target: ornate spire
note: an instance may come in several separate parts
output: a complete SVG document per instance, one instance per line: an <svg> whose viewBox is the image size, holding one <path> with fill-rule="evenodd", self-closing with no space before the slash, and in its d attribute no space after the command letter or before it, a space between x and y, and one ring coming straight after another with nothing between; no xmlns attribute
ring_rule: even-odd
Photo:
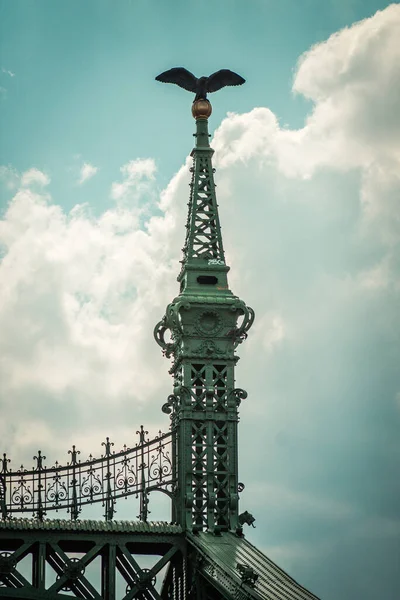
<svg viewBox="0 0 400 600"><path fill-rule="evenodd" d="M174 392L163 407L164 412L171 414L174 441L173 471L177 479L173 497L173 520L188 530L233 531L241 530L238 514L238 491L237 436L238 408L241 400L248 396L244 390L235 388L234 368L238 358L235 354L236 347L245 339L254 319L254 311L229 290L227 279L228 268L225 263L211 158L214 151L209 147L208 118L212 112L209 100L201 99L193 102L192 113L196 121L196 145L192 152L193 162L190 200L181 272L178 278L180 282L180 293L167 308L165 315L155 328L155 338L167 357L174 358L170 372L174 378ZM170 342L165 339L166 331L170 332Z"/></svg>
<svg viewBox="0 0 400 600"><path fill-rule="evenodd" d="M196 120L196 143L191 153L193 159L192 174L188 216L186 226L186 236L183 251L182 269L178 279L181 283L181 292L201 293L205 291L204 285L215 283L216 289L227 289L227 281L226 274L229 269L225 264L223 245L215 191L214 174L215 170L212 166L213 149L209 146L208 119L212 111L210 101L202 99L194 102L192 106L192 113Z"/></svg>
<svg viewBox="0 0 400 600"><path fill-rule="evenodd" d="M224 256L215 191L215 186L211 161L213 150L209 147L208 119L202 116L196 116L196 144L191 154L193 158L191 189L185 245L183 249L184 255L184 264L195 259L199 259L208 261L213 260L224 262ZM210 104L205 100L196 102L196 104Z"/></svg>

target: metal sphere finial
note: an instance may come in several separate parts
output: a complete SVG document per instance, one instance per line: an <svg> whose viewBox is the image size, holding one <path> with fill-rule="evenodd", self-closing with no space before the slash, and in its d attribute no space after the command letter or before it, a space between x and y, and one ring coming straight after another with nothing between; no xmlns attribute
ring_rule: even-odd
<svg viewBox="0 0 400 600"><path fill-rule="evenodd" d="M195 119L208 119L212 112L212 107L210 102L206 99L200 99L194 101L192 105L192 114Z"/></svg>

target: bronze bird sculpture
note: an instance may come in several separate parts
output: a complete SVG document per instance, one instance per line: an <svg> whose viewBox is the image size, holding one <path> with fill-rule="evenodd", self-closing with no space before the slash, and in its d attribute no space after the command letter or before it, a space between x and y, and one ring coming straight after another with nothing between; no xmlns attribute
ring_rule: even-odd
<svg viewBox="0 0 400 600"><path fill-rule="evenodd" d="M194 101L202 99L207 100L207 93L215 92L226 86L231 86L242 85L246 81L241 76L227 69L222 69L207 77L196 78L193 74L183 67L175 67L162 73L155 78L158 81L166 83L173 83L187 90L196 94Z"/></svg>

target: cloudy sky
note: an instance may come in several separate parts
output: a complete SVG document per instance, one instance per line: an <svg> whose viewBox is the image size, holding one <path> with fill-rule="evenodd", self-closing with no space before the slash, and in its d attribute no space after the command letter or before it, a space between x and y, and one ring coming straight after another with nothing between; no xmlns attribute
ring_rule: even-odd
<svg viewBox="0 0 400 600"><path fill-rule="evenodd" d="M100 443L107 434L120 446L131 443L141 422L152 432L170 426L160 408L172 388L167 363L152 338L153 327L178 289L176 281L183 238L194 125L188 92L153 81L158 72L181 64L200 76L224 67L234 69L248 80L245 86L216 93L210 123L215 153L216 183L232 290L256 310L256 323L241 350L236 383L250 392L240 411L240 478L246 485L240 507L255 514L257 527L247 538L323 600L397 600L400 586L400 307L400 5L380 0L296 0L110 1L0 0L0 218L0 441L16 469L41 447L51 463L66 460L66 451L74 442L84 455L100 453Z"/></svg>

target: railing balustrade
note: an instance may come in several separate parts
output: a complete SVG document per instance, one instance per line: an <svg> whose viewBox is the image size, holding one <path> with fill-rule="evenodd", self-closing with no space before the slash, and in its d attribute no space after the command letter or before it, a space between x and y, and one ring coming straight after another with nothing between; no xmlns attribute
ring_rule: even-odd
<svg viewBox="0 0 400 600"><path fill-rule="evenodd" d="M101 503L104 508L104 516L106 520L112 520L116 511L115 507L117 499L133 495L140 500L140 513L137 517L147 522L149 492L159 490L171 496L174 484L172 466L172 432L160 433L151 440L146 438L147 433L141 425L138 442L131 449L125 446L119 453L111 449L115 444L108 439L102 443L105 452L97 459L90 455L87 461L81 462L79 458L80 452L74 445L68 452L70 459L65 466L55 463L53 467L47 468L44 463L46 459L39 450L34 458L36 465L29 471L22 466L14 472L10 467L10 460L5 453L0 461L0 516L3 520L29 513L38 520L43 520L51 511L67 510L72 520L78 519L84 505Z"/></svg>

